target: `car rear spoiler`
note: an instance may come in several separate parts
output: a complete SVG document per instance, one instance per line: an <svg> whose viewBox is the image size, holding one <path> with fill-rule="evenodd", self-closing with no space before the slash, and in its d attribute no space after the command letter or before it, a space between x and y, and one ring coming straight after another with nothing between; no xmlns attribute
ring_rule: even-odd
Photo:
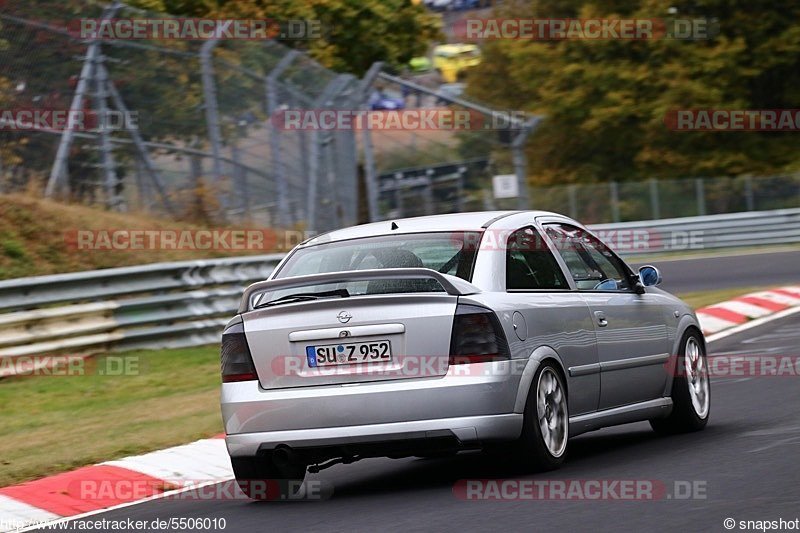
<svg viewBox="0 0 800 533"><path fill-rule="evenodd" d="M460 278L448 274L444 274L428 268L393 268L389 269L377 269L334 272L292 277L254 283L245 289L238 311L240 314L252 310L254 296L267 291L330 283L340 283L366 281L380 279L435 279L449 295L458 296L463 296L480 292L476 286Z"/></svg>

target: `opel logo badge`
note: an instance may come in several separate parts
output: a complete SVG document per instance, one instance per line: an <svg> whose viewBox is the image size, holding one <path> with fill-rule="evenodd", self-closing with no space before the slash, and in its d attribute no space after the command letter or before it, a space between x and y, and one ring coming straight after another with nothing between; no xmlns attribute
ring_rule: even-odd
<svg viewBox="0 0 800 533"><path fill-rule="evenodd" d="M341 323L345 323L349 322L352 317L352 316L349 312L345 311L342 311L338 313L337 317L340 322Z"/></svg>

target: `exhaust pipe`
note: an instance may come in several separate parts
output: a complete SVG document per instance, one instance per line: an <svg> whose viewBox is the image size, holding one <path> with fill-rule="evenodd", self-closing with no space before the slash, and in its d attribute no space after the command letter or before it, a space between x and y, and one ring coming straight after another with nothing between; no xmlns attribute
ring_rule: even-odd
<svg viewBox="0 0 800 533"><path fill-rule="evenodd" d="M288 467L300 464L297 453L288 446L282 444L273 451L273 460L277 467Z"/></svg>
<svg viewBox="0 0 800 533"><path fill-rule="evenodd" d="M288 446L281 445L274 449L272 455L272 461L275 466L282 476L288 479L303 479L307 468L307 464L298 453Z"/></svg>

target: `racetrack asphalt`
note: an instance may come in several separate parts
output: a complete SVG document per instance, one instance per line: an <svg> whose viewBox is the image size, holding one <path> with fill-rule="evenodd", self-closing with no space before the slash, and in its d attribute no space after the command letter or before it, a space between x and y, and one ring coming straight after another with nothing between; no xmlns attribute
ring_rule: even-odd
<svg viewBox="0 0 800 533"><path fill-rule="evenodd" d="M104 512L82 520L151 520L178 517L225 518L225 532L282 531L511 531L726 531L722 520L793 520L800 517L800 412L800 389L797 376L751 376L746 369L741 375L712 378L712 410L709 425L703 432L660 438L643 422L588 433L571 440L567 461L559 471L533 475L519 475L511 462L476 454L436 459L369 459L350 465L338 465L308 477L334 486L332 498L313 502L252 502L244 500L155 500ZM534 501L467 501L455 497L453 487L458 480L485 478L536 480L654 480L666 487L671 498L639 501ZM800 357L800 312L713 342L709 350L712 357L760 354ZM697 488L689 499L679 499L675 484ZM80 531L83 527L73 519L64 531Z"/></svg>
<svg viewBox="0 0 800 533"><path fill-rule="evenodd" d="M691 257L679 259L655 258L647 263L657 266L661 272L664 281L660 288L673 293L683 293L721 289L775 286L797 283L800 278L800 250L733 255L723 255L707 257ZM635 270L644 263L632 263Z"/></svg>

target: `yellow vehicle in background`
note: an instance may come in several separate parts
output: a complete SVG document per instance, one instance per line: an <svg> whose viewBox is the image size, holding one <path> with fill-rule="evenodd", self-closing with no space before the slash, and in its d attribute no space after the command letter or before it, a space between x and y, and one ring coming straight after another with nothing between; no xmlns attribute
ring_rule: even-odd
<svg viewBox="0 0 800 533"><path fill-rule="evenodd" d="M462 80L467 70L479 64L481 60L480 51L477 45L471 44L447 44L436 46L433 51L433 67L441 76L444 83L454 83Z"/></svg>

